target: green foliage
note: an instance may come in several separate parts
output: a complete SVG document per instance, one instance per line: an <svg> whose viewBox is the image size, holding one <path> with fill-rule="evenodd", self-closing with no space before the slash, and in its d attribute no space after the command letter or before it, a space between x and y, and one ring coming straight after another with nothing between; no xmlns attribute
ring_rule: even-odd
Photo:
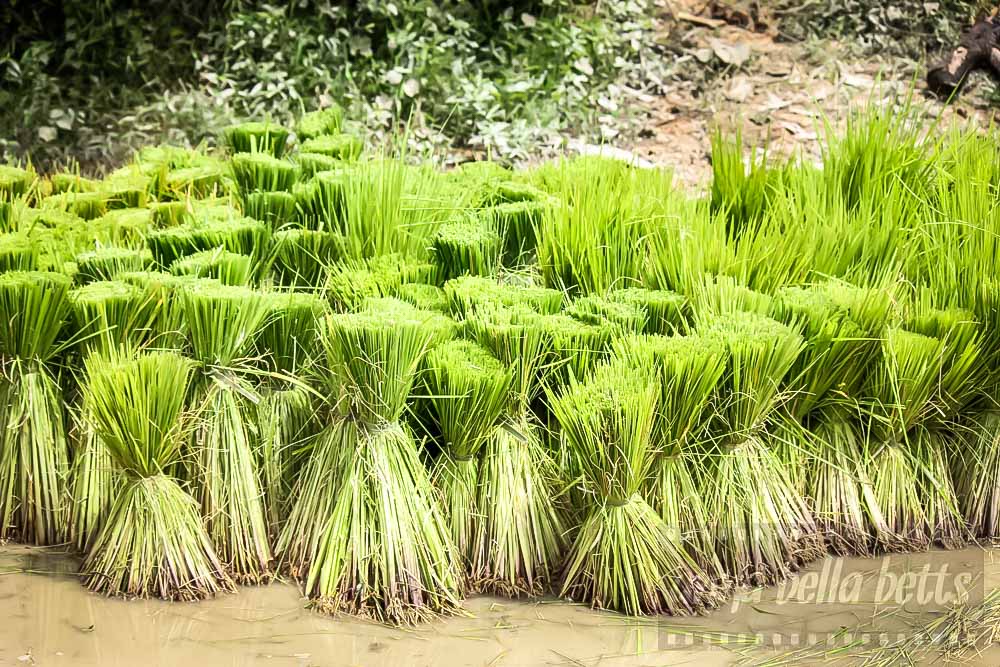
<svg viewBox="0 0 1000 667"><path fill-rule="evenodd" d="M274 123L247 122L227 127L223 134L225 145L234 153L260 153L269 155L275 158L280 158L285 152L290 131Z"/></svg>

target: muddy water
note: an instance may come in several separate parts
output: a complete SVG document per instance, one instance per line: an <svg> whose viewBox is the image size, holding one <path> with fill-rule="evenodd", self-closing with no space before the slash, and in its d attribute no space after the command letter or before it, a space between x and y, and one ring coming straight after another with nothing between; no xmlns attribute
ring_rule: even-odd
<svg viewBox="0 0 1000 667"><path fill-rule="evenodd" d="M637 621L554 600L530 603L478 597L467 601L468 617L447 619L406 631L343 618L331 618L309 611L292 584L242 589L238 594L194 604L112 600L86 592L76 580L76 560L53 551L9 545L0 549L0 665L244 667L257 666L381 666L548 665L619 667L665 665L724 665L785 656L790 647L810 642L846 642L844 632L885 632L890 641L927 621L941 605L918 596L921 581L925 597L935 581L948 580L934 594L946 602L958 573L974 576L973 595L1000 585L1000 567L991 551L976 549L875 559L824 559L779 587L740 592L730 604L705 617ZM970 664L1000 665L1000 653L990 652ZM810 660L801 655L787 664L802 664Z"/></svg>

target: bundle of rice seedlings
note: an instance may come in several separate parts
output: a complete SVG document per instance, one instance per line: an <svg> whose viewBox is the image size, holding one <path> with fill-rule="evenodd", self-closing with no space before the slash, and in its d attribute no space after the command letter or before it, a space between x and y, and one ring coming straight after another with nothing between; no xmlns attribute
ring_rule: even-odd
<svg viewBox="0 0 1000 667"><path fill-rule="evenodd" d="M435 464L432 477L436 487L441 491L446 520L454 543L466 566L471 583L475 588L490 570L490 564L482 562L489 550L489 545L482 542L489 534L479 526L484 510L479 509L481 452L492 434L508 399L511 374L484 347L470 341L456 340L437 346L424 359L421 377L427 394L423 401L440 437L442 452Z"/></svg>
<svg viewBox="0 0 1000 667"><path fill-rule="evenodd" d="M514 285L501 283L492 278L473 276L464 276L445 282L444 289L450 303L452 313L457 317L467 317L482 309L490 311L505 307L526 306L541 314L556 314L562 310L565 297L563 292L543 287Z"/></svg>
<svg viewBox="0 0 1000 667"><path fill-rule="evenodd" d="M162 199L183 199L188 198L203 199L218 195L227 191L226 182L228 171L223 163L212 162L196 166L171 170L164 175L158 196Z"/></svg>
<svg viewBox="0 0 1000 667"><path fill-rule="evenodd" d="M603 322L587 323L563 314L543 315L530 318L531 324L541 329L548 340L550 359L543 370L543 381L549 389L565 386L573 378L581 381L602 361L607 357L612 341L619 332L615 327Z"/></svg>
<svg viewBox="0 0 1000 667"><path fill-rule="evenodd" d="M309 229L342 231L345 212L345 191L347 180L347 173L342 169L318 172L308 181L300 184L293 191L302 224Z"/></svg>
<svg viewBox="0 0 1000 667"><path fill-rule="evenodd" d="M243 213L249 217L267 223L273 230L277 230L294 219L296 215L296 201L294 195L289 192L253 192L243 196Z"/></svg>
<svg viewBox="0 0 1000 667"><path fill-rule="evenodd" d="M246 356L252 352L256 336L268 312L264 295L245 287L225 286L213 280L202 279L185 285L180 293L192 354L200 368L200 377L196 385L195 402L199 415L191 440L193 464L191 475L195 497L200 503L209 534L218 553L234 578L244 583L259 583L271 577L272 556L261 488L253 446L254 404L257 398L254 388L241 371L248 370Z"/></svg>
<svg viewBox="0 0 1000 667"><path fill-rule="evenodd" d="M867 426L871 461L870 473L878 502L897 548L914 550L923 549L939 537L950 542L958 531L952 514L957 505L946 468L942 470L938 455L933 452L923 425L934 413L933 399L938 385L944 348L941 340L889 326L882 340L881 358L867 379L866 396L870 418ZM932 517L940 523L930 524Z"/></svg>
<svg viewBox="0 0 1000 667"><path fill-rule="evenodd" d="M9 201L22 196L26 194L35 179L34 173L30 170L8 165L0 165L0 200Z"/></svg>
<svg viewBox="0 0 1000 667"><path fill-rule="evenodd" d="M91 355L85 362L84 409L93 421L94 428L123 479L106 521L87 553L81 569L87 586L98 593L132 598L156 596L167 600L196 600L236 589L207 536L195 501L167 471L179 465L185 432L182 420L193 364L175 353L158 352L134 356L130 354Z"/></svg>
<svg viewBox="0 0 1000 667"><path fill-rule="evenodd" d="M647 328L648 316L642 305L634 302L624 302L597 295L589 295L575 299L565 310L566 314L585 323L597 325L606 324L614 327L623 333L641 333Z"/></svg>
<svg viewBox="0 0 1000 667"><path fill-rule="evenodd" d="M450 533L413 437L399 422L423 355L431 343L448 337L450 330L442 316L425 313L397 300L387 299L371 302L362 312L328 316L323 334L332 391L343 398L338 414L316 438L309 461L297 478L291 511L278 543L285 564L301 579L306 593L322 611L345 612L396 624L410 623L458 610L463 587L458 558Z"/></svg>
<svg viewBox="0 0 1000 667"><path fill-rule="evenodd" d="M151 216L151 227L158 229L179 225L189 220L192 212L189 199L185 201L163 201L151 203L148 208Z"/></svg>
<svg viewBox="0 0 1000 667"><path fill-rule="evenodd" d="M269 312L257 342L258 356L264 361L266 371L257 405L256 420L259 436L257 451L262 480L266 514L272 535L276 535L287 513L287 502L295 474L294 455L315 432L315 395L306 380L321 353L320 344L320 321L326 309L325 301L317 295L292 292L282 293L276 292L267 295Z"/></svg>
<svg viewBox="0 0 1000 667"><path fill-rule="evenodd" d="M665 337L658 334L620 338L615 345L614 356L640 372L659 389L659 406L651 433L651 454L654 458L643 492L651 506L656 509L679 543L703 572L706 578L725 590L730 580L716 554L712 519L706 509L702 491L697 477L713 412L713 403L727 363L727 352L720 340L697 335Z"/></svg>
<svg viewBox="0 0 1000 667"><path fill-rule="evenodd" d="M153 257L149 251L110 246L76 255L75 260L77 271L74 277L78 283L84 284L96 281L103 281L112 280L122 273L145 271L151 265Z"/></svg>
<svg viewBox="0 0 1000 667"><path fill-rule="evenodd" d="M480 216L489 222L504 241L504 261L512 266L529 262L537 244L535 232L546 209L551 203L547 200L510 201L493 205L481 210Z"/></svg>
<svg viewBox="0 0 1000 667"><path fill-rule="evenodd" d="M846 290L854 290L861 304L867 299L862 290L830 283L807 288L784 288L775 299L775 316L804 334L806 343L786 382L791 395L784 407L784 417L778 427L784 431L779 452L793 478L801 482L803 492L810 501L814 517L830 548L838 554L868 554L875 548L891 548L892 536L877 502L864 460L865 450L858 424L858 401L879 349L879 337L866 331L853 320Z"/></svg>
<svg viewBox="0 0 1000 667"><path fill-rule="evenodd" d="M989 410L974 417L964 434L965 442L954 459L955 481L964 517L974 536L992 540L1000 535L1000 412Z"/></svg>
<svg viewBox="0 0 1000 667"><path fill-rule="evenodd" d="M476 585L479 590L507 596L541 595L547 583L555 579L566 545L566 512L559 501L558 469L544 447L540 424L530 405L542 392L541 375L551 358L551 340L535 322L536 314L523 307L512 309L482 310L465 321L466 334L489 350L512 375L504 411L484 447L479 476L479 528L484 534L476 543L486 551L475 558Z"/></svg>
<svg viewBox="0 0 1000 667"><path fill-rule="evenodd" d="M54 194L69 192L87 192L97 190L100 186L100 182L96 180L84 177L77 173L65 172L49 175L49 180Z"/></svg>
<svg viewBox="0 0 1000 667"><path fill-rule="evenodd" d="M71 291L72 318L77 330L80 356L85 360L92 354L107 354L122 347L134 348L150 337L155 305L141 288L124 282L100 281ZM79 410L72 413L71 441L73 454L68 485L71 502L69 510L69 539L79 549L85 552L105 521L116 493L118 478L114 472L109 451L94 430L92 417Z"/></svg>
<svg viewBox="0 0 1000 667"><path fill-rule="evenodd" d="M244 153L265 153L277 158L281 158L287 147L288 138L290 134L288 130L276 124L264 122L246 122L228 127L224 130L223 137L224 142L231 152L235 154Z"/></svg>
<svg viewBox="0 0 1000 667"><path fill-rule="evenodd" d="M241 194L246 195L255 192L290 192L299 179L300 174L297 165L286 160L276 158L266 153L238 153L231 158L230 165L234 180Z"/></svg>
<svg viewBox="0 0 1000 667"><path fill-rule="evenodd" d="M706 275L697 281L690 296L696 318L705 319L735 313L751 313L766 315L773 311L773 300L771 296L754 290L740 283L736 278L726 275Z"/></svg>
<svg viewBox="0 0 1000 667"><path fill-rule="evenodd" d="M38 204L42 208L51 208L69 212L85 220L92 220L100 217L107 213L107 199L104 193L97 191L93 192L67 192L46 197Z"/></svg>
<svg viewBox="0 0 1000 667"><path fill-rule="evenodd" d="M401 300L411 304L419 309L447 314L451 311L447 295L442 288L434 285L419 283L403 283L396 288L393 295Z"/></svg>
<svg viewBox="0 0 1000 667"><path fill-rule="evenodd" d="M99 219L95 223L104 233L111 244L127 247L136 248L145 247L145 234L155 224L153 213L149 208L124 208L110 211Z"/></svg>
<svg viewBox="0 0 1000 667"><path fill-rule="evenodd" d="M302 141L299 150L303 153L318 154L346 161L356 160L361 154L364 148L364 143L361 138L349 134L340 133L336 134L326 134Z"/></svg>
<svg viewBox="0 0 1000 667"><path fill-rule="evenodd" d="M431 240L433 257L439 268L440 279L447 280L464 275L490 276L499 268L501 256L501 238L497 233L486 221L474 218L454 222L443 225L436 231Z"/></svg>
<svg viewBox="0 0 1000 667"><path fill-rule="evenodd" d="M289 229L275 232L271 265L276 281L281 285L289 287L322 287L326 282L328 269L342 258L344 251L344 241L342 235L332 232L303 229Z"/></svg>
<svg viewBox="0 0 1000 667"><path fill-rule="evenodd" d="M337 158L317 153L309 153L299 152L295 157L296 162L299 166L303 178L307 179L311 178L321 172L338 170L343 168L348 163Z"/></svg>
<svg viewBox="0 0 1000 667"><path fill-rule="evenodd" d="M714 586L687 555L662 519L645 501L640 493L654 461L650 438L659 402L655 383L625 365L604 365L587 382L572 381L568 389L550 400L555 416L582 469L588 494L587 513L568 554L561 595L589 602L592 606L616 610L629 614L688 614L712 607L720 601Z"/></svg>
<svg viewBox="0 0 1000 667"><path fill-rule="evenodd" d="M17 271L33 271L38 269L39 259L39 248L34 238L27 234L21 233L0 234L0 272Z"/></svg>
<svg viewBox="0 0 1000 667"><path fill-rule="evenodd" d="M318 110L307 113L300 117L295 127L296 135L301 139L309 139L320 136L334 134L340 131L343 123L343 110L335 104L325 109Z"/></svg>
<svg viewBox="0 0 1000 667"><path fill-rule="evenodd" d="M60 274L41 272L7 272L0 275L0 354L5 368L0 390L3 403L0 407L4 426L0 435L0 539L15 536L30 543L44 545L62 543L67 526L66 479L68 475L68 453L64 425L63 395L52 363L60 350L59 336L69 315L69 278Z"/></svg>
<svg viewBox="0 0 1000 667"><path fill-rule="evenodd" d="M148 346L155 349L177 351L185 350L187 346L186 325L180 294L183 287L192 279L188 277L180 277L165 273L151 271L119 274L118 280L140 287L145 295L145 299L152 311Z"/></svg>
<svg viewBox="0 0 1000 667"><path fill-rule="evenodd" d="M645 239L648 220L639 193L641 174L611 160L580 159L564 165L560 168L554 193L559 199L547 206L536 229L538 263L546 286L585 294L602 293L616 287L628 287L638 283L644 271L645 255Z"/></svg>
<svg viewBox="0 0 1000 667"><path fill-rule="evenodd" d="M823 553L823 542L805 502L796 490L786 470L770 446L767 425L782 401L781 383L796 361L803 345L803 339L796 331L769 318L752 313L735 312L704 321L698 327L703 336L720 341L726 350L726 367L720 385L711 442L707 442L703 488L706 512L712 520L717 553L727 570L738 581L757 585L773 583Z"/></svg>
<svg viewBox="0 0 1000 667"><path fill-rule="evenodd" d="M253 273L252 258L248 256L225 251L222 247L198 252L177 259L169 267L171 273L180 276L192 276L202 278L213 278L225 285L247 285L251 283Z"/></svg>
<svg viewBox="0 0 1000 667"><path fill-rule="evenodd" d="M204 250L211 250L220 247L230 252L250 256L254 261L253 265L257 266L267 254L271 238L271 230L267 224L248 218L237 218L233 219L210 219L152 231L147 236L147 244L157 264L165 268L170 266L179 258Z"/></svg>
<svg viewBox="0 0 1000 667"><path fill-rule="evenodd" d="M645 324L644 333L653 334L670 335L686 329L689 316L689 305L686 297L668 290L657 290L637 287L614 290L608 294L608 299L615 302L627 304L640 308L645 312Z"/></svg>
<svg viewBox="0 0 1000 667"><path fill-rule="evenodd" d="M939 412L934 418L945 428L979 397L989 374L989 359L985 348L981 322L972 311L961 308L932 308L925 305L917 309L906 326L910 330L940 339L943 345L940 375L934 401Z"/></svg>

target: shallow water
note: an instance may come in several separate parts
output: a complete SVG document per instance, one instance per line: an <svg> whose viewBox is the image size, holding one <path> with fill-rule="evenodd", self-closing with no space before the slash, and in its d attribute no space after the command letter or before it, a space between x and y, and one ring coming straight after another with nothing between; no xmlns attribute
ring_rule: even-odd
<svg viewBox="0 0 1000 667"><path fill-rule="evenodd" d="M366 666L553 665L619 667L663 665L724 665L788 655L789 645L830 641L832 646L848 641L839 629L887 632L889 641L933 617L937 602L918 599L919 585L962 573L981 577L972 595L1000 585L1000 563L994 563L994 552L974 548L880 559L826 558L781 586L740 592L731 603L705 617L634 620L559 601L520 602L478 596L467 602L468 617L449 618L404 631L346 618L332 618L310 611L293 585L278 583L199 603L115 600L89 593L76 581L77 560L53 550L10 545L0 548L0 646L0 665L148 666ZM991 650L970 664L1000 665L1000 652ZM800 654L787 664L806 664L810 657ZM909 584L898 576L912 572Z"/></svg>

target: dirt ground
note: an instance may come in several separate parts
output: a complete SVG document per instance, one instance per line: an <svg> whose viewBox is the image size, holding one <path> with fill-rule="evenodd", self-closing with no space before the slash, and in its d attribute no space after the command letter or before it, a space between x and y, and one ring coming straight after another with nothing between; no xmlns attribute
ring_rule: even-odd
<svg viewBox="0 0 1000 667"><path fill-rule="evenodd" d="M794 44L780 41L774 24L755 25L752 18L736 12L720 15L707 0L666 0L658 17L660 31L674 41L680 33L685 44L691 44L689 66L722 68L717 78L706 84L695 77L674 84L665 96L646 98L638 102L649 115L638 142L628 147L637 157L655 164L673 166L681 183L702 187L710 174L709 145L712 129L742 127L744 139L749 146L767 146L771 154L788 154L799 151L808 158L818 158L825 123L840 124L850 108L870 102L886 103L895 96L911 92L930 117L956 117L986 126L1000 117L985 96L989 88L985 74L975 74L960 97L948 106L928 96L924 79L927 63L898 57L880 57L860 54L856 47L830 40Z"/></svg>

